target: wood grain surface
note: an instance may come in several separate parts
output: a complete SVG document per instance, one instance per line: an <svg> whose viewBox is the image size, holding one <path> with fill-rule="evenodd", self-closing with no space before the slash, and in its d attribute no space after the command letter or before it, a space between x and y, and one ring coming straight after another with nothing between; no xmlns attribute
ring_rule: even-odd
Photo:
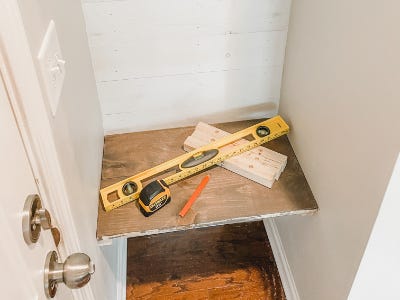
<svg viewBox="0 0 400 300"><path fill-rule="evenodd" d="M127 296L127 300L140 299L247 299L284 300L285 296L269 242L262 222L253 222L220 226L142 237L128 239Z"/></svg>
<svg viewBox="0 0 400 300"><path fill-rule="evenodd" d="M216 166L192 177L171 186L172 201L153 215L147 218L140 213L135 203L130 203L106 213L99 201L97 239L103 239L121 236L131 237L224 224L253 221L264 218L284 215L313 213L317 210L317 205L288 139L284 136L267 143L268 148L288 156L287 165L279 180L275 182L272 189L267 188L248 179ZM184 141L193 131L194 127L179 128L106 136L105 140L101 186L105 187L184 153L182 146ZM187 215L182 219L178 214L205 174L210 174L210 181ZM215 126L231 133L255 124L261 120L253 120L220 124Z"/></svg>

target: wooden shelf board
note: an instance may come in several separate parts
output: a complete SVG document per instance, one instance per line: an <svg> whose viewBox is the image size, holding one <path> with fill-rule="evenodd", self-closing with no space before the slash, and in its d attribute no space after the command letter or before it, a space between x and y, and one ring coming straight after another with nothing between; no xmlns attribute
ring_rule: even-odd
<svg viewBox="0 0 400 300"><path fill-rule="evenodd" d="M100 201L98 211L97 238L101 240L123 236L132 237L226 224L254 221L265 218L298 214L310 214L316 211L318 207L291 146L286 135L264 145L267 147L288 156L288 163L279 180L274 183L272 190L243 177L217 166L171 186L172 201L158 212L147 218L141 214L135 203L130 203L109 212L105 212ZM175 157L184 153L182 146L185 138L193 132L194 127L178 128L105 136L102 177L101 186L104 187ZM210 181L187 215L183 219L177 215L201 180L207 174L211 175ZM219 124L215 126L229 132L235 132L258 122L261 120L253 120Z"/></svg>

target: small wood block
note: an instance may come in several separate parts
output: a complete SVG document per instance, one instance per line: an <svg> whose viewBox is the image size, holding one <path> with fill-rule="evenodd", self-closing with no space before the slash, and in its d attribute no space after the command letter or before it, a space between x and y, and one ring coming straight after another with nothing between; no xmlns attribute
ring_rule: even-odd
<svg viewBox="0 0 400 300"><path fill-rule="evenodd" d="M201 137L200 140L207 140L210 142L221 138L225 136L229 135L229 133L217 128L203 122L199 122L197 125L193 135ZM280 165L282 170L281 169L281 173L285 167L287 163L287 156L274 151L264 147L259 147L245 153L247 155L252 156L256 156L260 155L270 160L269 164L271 164L271 161L274 161ZM235 141L235 145L245 144L247 141L243 139L236 142Z"/></svg>
<svg viewBox="0 0 400 300"><path fill-rule="evenodd" d="M220 166L263 185L271 188L274 181L277 175L278 170L276 168L270 167L261 168L261 162L253 160L251 160L247 157L241 157L241 155L238 155L222 162L218 164ZM185 151L190 151L200 147L208 143L197 139L190 135L185 141L183 147ZM255 168L258 172L253 172Z"/></svg>
<svg viewBox="0 0 400 300"><path fill-rule="evenodd" d="M239 155L228 159L219 164L221 166L231 171L254 181L270 188L272 187L274 180L278 180L287 163L287 156L263 147L258 147ZM223 137L229 135L229 133L202 122L199 122L194 131L184 142L184 150L189 151L198 148ZM237 141L231 145L222 148L221 151L228 150L232 147L247 143L247 140L242 139Z"/></svg>

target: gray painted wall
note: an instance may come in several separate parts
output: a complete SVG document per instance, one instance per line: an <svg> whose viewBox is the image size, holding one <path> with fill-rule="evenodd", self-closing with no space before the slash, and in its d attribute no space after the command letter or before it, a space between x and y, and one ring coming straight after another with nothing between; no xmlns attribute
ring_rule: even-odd
<svg viewBox="0 0 400 300"><path fill-rule="evenodd" d="M347 297L360 262L400 148L400 36L398 32L400 21L398 16L400 1L380 1L344 0L332 1L302 0L293 2L291 14L281 95L280 112L288 121L292 127L290 139L320 207L318 214L311 217L293 216L277 220L277 225L301 298L305 300L343 299Z"/></svg>

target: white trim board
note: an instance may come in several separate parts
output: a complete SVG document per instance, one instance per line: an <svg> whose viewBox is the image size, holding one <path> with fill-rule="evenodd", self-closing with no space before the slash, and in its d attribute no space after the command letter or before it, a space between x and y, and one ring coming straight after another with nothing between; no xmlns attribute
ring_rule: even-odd
<svg viewBox="0 0 400 300"><path fill-rule="evenodd" d="M286 297L287 300L300 300L300 299L293 276L281 241L277 227L273 218L263 220L264 224L268 237L274 256Z"/></svg>
<svg viewBox="0 0 400 300"><path fill-rule="evenodd" d="M100 246L100 250L106 262L107 268L100 271L107 272L106 280L107 284L111 286L110 290L104 296L105 299L110 300L126 300L126 281L127 259L127 238L123 237L108 240L109 243L105 244L104 243L98 244Z"/></svg>
<svg viewBox="0 0 400 300"><path fill-rule="evenodd" d="M116 244L117 257L116 266L112 266L116 269L115 275L116 273L116 300L126 300L126 292L127 258L127 238L122 237L113 240Z"/></svg>

